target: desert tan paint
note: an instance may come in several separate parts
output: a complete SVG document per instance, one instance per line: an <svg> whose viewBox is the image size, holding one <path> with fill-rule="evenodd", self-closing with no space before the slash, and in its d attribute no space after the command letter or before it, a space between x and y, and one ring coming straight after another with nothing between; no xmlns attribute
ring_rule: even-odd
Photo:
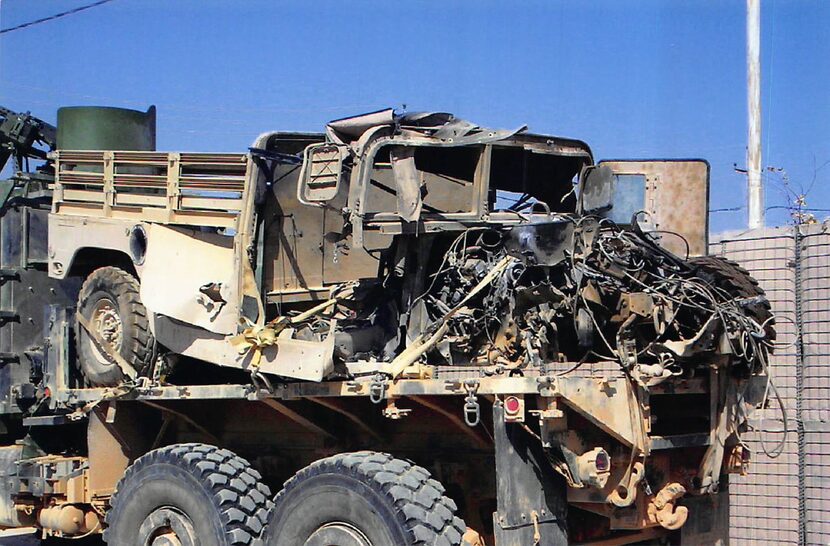
<svg viewBox="0 0 830 546"><path fill-rule="evenodd" d="M689 243L689 255L698 256L707 254L708 232L708 202L709 166L707 162L702 160L658 161L620 160L622 161L603 161L599 164L608 166L617 174L645 175L646 179L646 211L651 215L654 228L677 233L683 236ZM661 245L684 258L686 251L685 244L676 236L666 233L662 238Z"/></svg>

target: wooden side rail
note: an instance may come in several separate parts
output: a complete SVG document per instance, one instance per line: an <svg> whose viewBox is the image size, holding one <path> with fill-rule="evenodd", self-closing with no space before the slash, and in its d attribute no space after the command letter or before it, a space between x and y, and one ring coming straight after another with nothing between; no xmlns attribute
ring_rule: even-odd
<svg viewBox="0 0 830 546"><path fill-rule="evenodd" d="M78 151L62 150L52 153L56 171L52 212L67 215L118 218L159 223L228 228L236 228L237 219L244 206L251 164L246 154L148 152L144 151Z"/></svg>

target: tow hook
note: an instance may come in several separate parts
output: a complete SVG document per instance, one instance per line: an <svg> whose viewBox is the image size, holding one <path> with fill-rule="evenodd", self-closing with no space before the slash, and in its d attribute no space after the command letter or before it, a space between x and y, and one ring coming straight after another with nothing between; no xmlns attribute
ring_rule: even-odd
<svg viewBox="0 0 830 546"><path fill-rule="evenodd" d="M629 476L628 484L626 485L621 482L608 496L607 501L619 508L624 508L630 506L635 502L637 494L637 487L642 480L644 475L644 467L642 462L637 461L632 467Z"/></svg>
<svg viewBox="0 0 830 546"><path fill-rule="evenodd" d="M672 482L663 487L649 504L647 510L648 516L651 521L669 530L676 530L684 525L688 517L688 508L684 506L676 506L675 502L686 493L686 489L680 484L676 482Z"/></svg>

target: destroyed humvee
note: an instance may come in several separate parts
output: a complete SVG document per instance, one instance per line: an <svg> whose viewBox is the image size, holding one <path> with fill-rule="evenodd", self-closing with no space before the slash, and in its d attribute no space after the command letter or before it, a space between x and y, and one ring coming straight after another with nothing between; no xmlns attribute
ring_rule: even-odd
<svg viewBox="0 0 830 546"><path fill-rule="evenodd" d="M678 162L685 178L656 182L644 176L614 174L609 165L592 166L591 150L583 142L527 133L484 129L446 114L395 114L390 110L329 123L326 135L279 133L262 135L247 155L61 151L54 154L58 177L50 228L50 274L57 278L88 271L78 306L79 355L83 372L90 385L117 385L124 376L149 375L157 357L167 352L260 374L315 381L355 374L429 374L423 366L473 366L493 373L516 374L528 368L561 371L561 364L618 358L625 369L652 382L686 373L684 361L707 366L701 355L720 356L723 329L751 330L752 319L768 329L769 315L747 275L725 262L708 258L681 259L663 248L680 249L684 258L706 252L706 163ZM721 324L719 310L736 296L722 291L736 284L742 286L734 324ZM664 203L677 199L678 212L653 203L662 192ZM117 359L100 349L102 342L113 348Z"/></svg>

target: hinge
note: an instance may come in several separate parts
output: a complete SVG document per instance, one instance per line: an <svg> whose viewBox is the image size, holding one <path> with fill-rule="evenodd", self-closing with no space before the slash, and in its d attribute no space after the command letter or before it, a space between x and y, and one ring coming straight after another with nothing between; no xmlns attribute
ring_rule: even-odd
<svg viewBox="0 0 830 546"><path fill-rule="evenodd" d="M14 353L4 352L0 352L0 367L4 366L11 363L16 363L20 362L20 358L18 354Z"/></svg>
<svg viewBox="0 0 830 546"><path fill-rule="evenodd" d="M4 282L10 280L20 280L20 274L18 270L5 268L0 268L0 282Z"/></svg>
<svg viewBox="0 0 830 546"><path fill-rule="evenodd" d="M20 315L12 311L0 311L0 325L7 322L20 322Z"/></svg>

